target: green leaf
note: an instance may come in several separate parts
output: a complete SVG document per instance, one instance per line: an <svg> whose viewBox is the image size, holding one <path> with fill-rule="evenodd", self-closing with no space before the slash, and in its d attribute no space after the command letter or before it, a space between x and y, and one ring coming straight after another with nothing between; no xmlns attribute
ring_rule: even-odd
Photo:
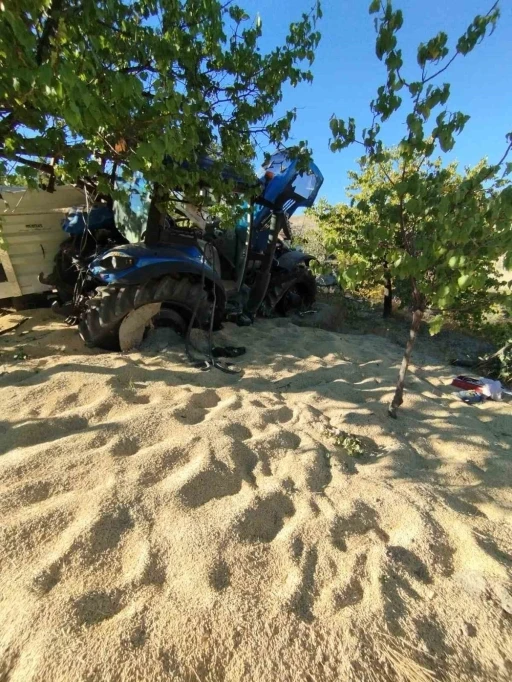
<svg viewBox="0 0 512 682"><path fill-rule="evenodd" d="M391 51L388 55L386 61L386 65L389 70L396 70L402 68L403 62L400 50L397 51Z"/></svg>
<svg viewBox="0 0 512 682"><path fill-rule="evenodd" d="M392 28L388 27L386 24L382 24L376 39L376 53L377 57L381 60L384 54L388 53L394 49L397 41Z"/></svg>
<svg viewBox="0 0 512 682"><path fill-rule="evenodd" d="M418 198L414 197L412 197L406 202L405 207L408 212L413 214L421 210L421 203Z"/></svg>
<svg viewBox="0 0 512 682"><path fill-rule="evenodd" d="M423 131L423 124L421 120L418 116L412 113L407 116L407 125L411 133L416 136L422 135Z"/></svg>
<svg viewBox="0 0 512 682"><path fill-rule="evenodd" d="M455 142L454 141L453 136L449 130L445 128L438 131L437 137L439 141L440 146L443 152L450 151L453 147Z"/></svg>
<svg viewBox="0 0 512 682"><path fill-rule="evenodd" d="M369 7L369 14L373 14L378 12L380 8L380 0L372 0Z"/></svg>
<svg viewBox="0 0 512 682"><path fill-rule="evenodd" d="M463 289L469 284L470 276L468 275L462 275L458 278L457 282L458 286L462 289Z"/></svg>
<svg viewBox="0 0 512 682"><path fill-rule="evenodd" d="M421 43L419 47L418 46L417 57L417 61L419 65L419 66L424 67L428 58L428 50L426 45L422 43Z"/></svg>
<svg viewBox="0 0 512 682"><path fill-rule="evenodd" d="M430 335L434 336L440 332L445 321L443 315L435 315L429 322L429 331Z"/></svg>

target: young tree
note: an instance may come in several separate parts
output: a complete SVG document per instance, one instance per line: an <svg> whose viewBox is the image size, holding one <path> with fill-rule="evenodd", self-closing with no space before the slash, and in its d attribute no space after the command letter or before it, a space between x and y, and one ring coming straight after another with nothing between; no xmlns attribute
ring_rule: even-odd
<svg viewBox="0 0 512 682"><path fill-rule="evenodd" d="M367 201L371 196L377 184L385 181L383 164L371 164L365 159L364 164L360 160L361 174L364 173L364 178L357 172L349 171L348 175L352 182L347 193L351 199L350 204L342 203L331 205L324 199L307 211L315 219L321 242L325 251L336 256L338 274L340 282L345 288L358 291L373 290L384 287L384 299L383 314L385 318L391 315L392 283L388 261L389 257L389 245L393 240L393 235L386 230L383 236L380 217L372 203ZM392 172L392 159L386 165L386 172ZM363 211L358 207L364 200L367 210ZM394 152L393 157L397 158L398 152Z"/></svg>
<svg viewBox="0 0 512 682"><path fill-rule="evenodd" d="M405 77L402 55L397 43L397 34L403 23L402 11L393 9L391 1L372 0L369 13L376 14L376 55L387 67L387 81L378 90L378 97L371 103L372 123L357 138L354 118L343 121L333 116L330 123L332 132L331 149L337 151L357 142L363 146L362 172L355 177L363 195L357 203L358 210L367 215L377 214L379 222L366 232L365 253L381 253L388 262L394 278L409 280L413 304L412 323L395 393L389 409L390 416L395 417L403 399L404 382L417 332L427 305L438 310L432 329L439 329L445 314L464 298L474 313L482 309L489 287L495 283L493 263L502 255L506 258L506 267L512 266L512 187L507 177L512 168L505 160L512 147L512 133L507 134L507 145L502 158L494 164L483 162L459 175L452 166L444 169L440 163L428 161L437 149L446 152L454 147L456 135L461 132L470 117L460 112L452 112L446 107L451 91L448 83L438 84L438 79L455 59L467 54L492 31L499 17L497 2L485 16L476 16L450 53L447 36L443 31L418 47L417 56L419 76L415 78ZM381 124L398 110L406 112L406 132L398 142L398 159L385 149L381 137ZM381 179L373 179L377 168Z"/></svg>
<svg viewBox="0 0 512 682"><path fill-rule="evenodd" d="M310 66L320 36L315 25L322 12L319 5L290 25L285 44L264 55L258 43L263 31L259 17L251 22L244 10L229 1L207 0L103 0L82 2L78 0L8 0L0 6L0 173L5 177L20 170L31 179L41 168L64 180L94 176L100 179L99 190L110 190L109 175L130 183L134 173L142 173L147 183L158 183L166 187L196 188L201 177L206 175L210 186L225 190L226 180L221 178L220 169L225 163L241 173L248 171L248 163L253 157L254 135L264 134L273 145L286 139L296 113L290 110L278 121L271 120L285 84L312 80ZM214 148L221 149L221 159L203 173L194 162Z"/></svg>

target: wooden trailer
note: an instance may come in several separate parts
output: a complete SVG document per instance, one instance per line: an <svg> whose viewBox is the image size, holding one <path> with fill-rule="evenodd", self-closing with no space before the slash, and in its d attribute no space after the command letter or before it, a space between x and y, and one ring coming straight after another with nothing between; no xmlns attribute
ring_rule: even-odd
<svg viewBox="0 0 512 682"><path fill-rule="evenodd" d="M30 190L26 188L0 187L0 299L17 297L52 290L38 281L39 273L49 274L52 270L54 258L60 245L67 236L62 229L62 222L68 210L74 206L81 206L85 204L84 192L72 185L59 186L51 193L40 190Z"/></svg>

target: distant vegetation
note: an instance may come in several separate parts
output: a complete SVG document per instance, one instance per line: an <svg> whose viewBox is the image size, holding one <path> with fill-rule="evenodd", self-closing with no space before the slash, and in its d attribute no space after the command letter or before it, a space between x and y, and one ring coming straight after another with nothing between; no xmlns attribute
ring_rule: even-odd
<svg viewBox="0 0 512 682"><path fill-rule="evenodd" d="M402 12L393 8L392 3L372 0L369 12L375 16L377 58L386 66L386 79L370 106L371 124L359 131L354 119L343 120L333 116L330 123L332 132L331 149L336 152L356 143L363 149L358 171L350 173L349 203L335 206L321 203L310 213L317 219L326 253L333 251L339 264L340 281L346 286L357 287L385 282L390 295L392 286L399 286L412 305L412 324L395 394L388 413L394 418L403 399L404 382L416 335L427 308L435 312L430 321L432 334L438 332L446 321L455 318L480 326L492 305L510 306L510 285L505 288L497 264L502 258L505 268L512 268L512 164L506 161L512 146L512 133L507 133L502 157L491 163L484 159L474 167L461 170L454 164L445 165L434 155L453 149L457 135L463 131L470 116L449 108L450 85L439 80L452 63L472 51L494 28L500 16L497 2L486 15L476 16L450 52L447 33L442 32L417 47L417 64L405 64L398 43L398 34L403 24ZM403 116L405 133L392 149L383 144L381 127L397 111ZM504 353L510 353L510 344L505 344Z"/></svg>

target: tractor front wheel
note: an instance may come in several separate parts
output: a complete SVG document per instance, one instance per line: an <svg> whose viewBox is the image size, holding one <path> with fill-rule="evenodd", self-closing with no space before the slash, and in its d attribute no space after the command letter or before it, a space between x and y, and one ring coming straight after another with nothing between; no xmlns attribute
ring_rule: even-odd
<svg viewBox="0 0 512 682"><path fill-rule="evenodd" d="M286 290L280 298L275 307L276 312L281 315L286 315L290 312L310 307L315 302L317 289L315 277L308 268L300 267L293 272L293 276L288 281Z"/></svg>

